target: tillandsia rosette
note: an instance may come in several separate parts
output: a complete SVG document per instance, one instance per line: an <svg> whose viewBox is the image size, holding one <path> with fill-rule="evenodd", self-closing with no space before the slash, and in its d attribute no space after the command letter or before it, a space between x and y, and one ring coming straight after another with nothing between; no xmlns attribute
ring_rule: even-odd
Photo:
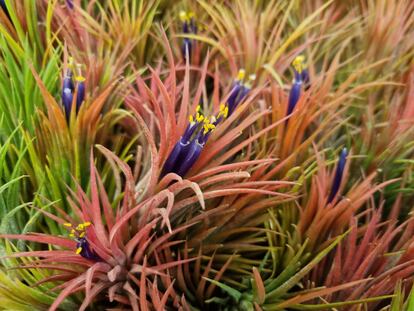
<svg viewBox="0 0 414 311"><path fill-rule="evenodd" d="M201 113L201 105L197 106L195 115L189 115L189 122L185 131L173 148L164 165L161 173L161 177L172 172L184 177L198 159L209 137L219 124L234 112L237 107L247 96L251 89L251 84L255 79L254 75L249 76L248 82L244 84L245 70L241 69L238 73L237 77L233 83L229 94L226 103L220 104L219 111L216 116L206 117Z"/></svg>
<svg viewBox="0 0 414 311"><path fill-rule="evenodd" d="M0 1L0 311L115 310L150 311L268 311L285 310L414 311L414 170L414 2L407 0L338 0L316 1L248 0L226 1L109 0L101 1L72 0Z"/></svg>

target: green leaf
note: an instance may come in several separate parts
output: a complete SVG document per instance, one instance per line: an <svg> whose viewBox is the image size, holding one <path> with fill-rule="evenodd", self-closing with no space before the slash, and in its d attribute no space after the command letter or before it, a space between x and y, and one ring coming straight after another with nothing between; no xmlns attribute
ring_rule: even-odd
<svg viewBox="0 0 414 311"><path fill-rule="evenodd" d="M203 279L204 279L219 287L220 288L232 297L235 301L235 302L239 302L242 296L242 293L236 290L225 284L219 282L215 280L207 278L208 277L203 277Z"/></svg>

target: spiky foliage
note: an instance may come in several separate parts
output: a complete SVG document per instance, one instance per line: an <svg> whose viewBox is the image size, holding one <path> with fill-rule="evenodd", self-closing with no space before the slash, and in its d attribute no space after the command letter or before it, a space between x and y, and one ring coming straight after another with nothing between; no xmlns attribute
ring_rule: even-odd
<svg viewBox="0 0 414 311"><path fill-rule="evenodd" d="M221 1L112 0L106 1L67 0L0 1L0 254L0 310L100 310L104 308L142 310L411 310L413 306L413 165L414 59L413 46L414 4L407 0L351 1L269 1L251 0Z"/></svg>

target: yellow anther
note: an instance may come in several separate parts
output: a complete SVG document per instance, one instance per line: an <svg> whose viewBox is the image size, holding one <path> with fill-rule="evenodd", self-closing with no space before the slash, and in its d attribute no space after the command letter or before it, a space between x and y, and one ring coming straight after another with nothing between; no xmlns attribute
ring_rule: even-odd
<svg viewBox="0 0 414 311"><path fill-rule="evenodd" d="M70 237L75 237L75 234L74 233L70 233L69 236Z"/></svg>
<svg viewBox="0 0 414 311"><path fill-rule="evenodd" d="M183 11L180 11L179 16L181 21L183 22L188 21L189 18L187 12Z"/></svg>
<svg viewBox="0 0 414 311"><path fill-rule="evenodd" d="M78 247L75 252L76 254L80 254L82 250L82 247Z"/></svg>
<svg viewBox="0 0 414 311"><path fill-rule="evenodd" d="M86 80L85 77L84 77L80 75L78 76L76 76L75 79L77 82L84 82Z"/></svg>
<svg viewBox="0 0 414 311"><path fill-rule="evenodd" d="M85 232L81 232L79 235L80 238L83 238L84 237L86 233Z"/></svg>
<svg viewBox="0 0 414 311"><path fill-rule="evenodd" d="M222 104L221 103L220 108L218 116L219 117L227 118L229 109L227 108L229 107L224 104Z"/></svg>
<svg viewBox="0 0 414 311"><path fill-rule="evenodd" d="M202 114L198 113L196 115L196 121L199 123L203 122L203 120L205 120L204 116Z"/></svg>
<svg viewBox="0 0 414 311"><path fill-rule="evenodd" d="M215 129L215 125L211 123L208 123L210 122L207 118L208 122L206 122L205 121L204 128L204 132L202 133L206 134L211 131Z"/></svg>
<svg viewBox="0 0 414 311"><path fill-rule="evenodd" d="M64 223L63 226L68 227L72 227L72 224L70 223Z"/></svg>
<svg viewBox="0 0 414 311"><path fill-rule="evenodd" d="M84 229L84 225L83 224L79 224L76 228L77 231L83 231Z"/></svg>
<svg viewBox="0 0 414 311"><path fill-rule="evenodd" d="M191 11L187 13L187 18L190 19L195 17L195 13Z"/></svg>
<svg viewBox="0 0 414 311"><path fill-rule="evenodd" d="M228 117L229 109L227 106L226 107L223 113L223 117L226 118Z"/></svg>
<svg viewBox="0 0 414 311"><path fill-rule="evenodd" d="M305 67L304 60L305 62L305 57L303 55L299 55L293 60L292 64L295 69L298 73L302 73L302 72Z"/></svg>
<svg viewBox="0 0 414 311"><path fill-rule="evenodd" d="M244 69L241 69L238 71L237 78L238 81L242 81L244 78L246 73Z"/></svg>
<svg viewBox="0 0 414 311"><path fill-rule="evenodd" d="M69 57L68 60L68 68L71 68L72 69L74 65L74 61L73 57Z"/></svg>
<svg viewBox="0 0 414 311"><path fill-rule="evenodd" d="M193 124L194 122L194 118L191 114L189 117L189 123Z"/></svg>
<svg viewBox="0 0 414 311"><path fill-rule="evenodd" d="M201 110L201 106L199 105L197 105L196 110L196 112L199 112Z"/></svg>
<svg viewBox="0 0 414 311"><path fill-rule="evenodd" d="M91 224L91 222L84 222L83 225L85 227L89 227Z"/></svg>

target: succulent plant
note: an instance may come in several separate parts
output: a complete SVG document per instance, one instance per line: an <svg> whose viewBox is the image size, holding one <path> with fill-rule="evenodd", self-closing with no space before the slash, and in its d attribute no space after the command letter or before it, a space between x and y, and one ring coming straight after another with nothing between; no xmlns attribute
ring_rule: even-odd
<svg viewBox="0 0 414 311"><path fill-rule="evenodd" d="M224 311L323 310L375 310L410 311L414 309L414 220L413 216L414 180L413 170L414 140L414 4L410 0L312 1L250 0L222 1L110 0L106 1L62 0L15 1L5 0L0 3L0 310L220 310Z"/></svg>

